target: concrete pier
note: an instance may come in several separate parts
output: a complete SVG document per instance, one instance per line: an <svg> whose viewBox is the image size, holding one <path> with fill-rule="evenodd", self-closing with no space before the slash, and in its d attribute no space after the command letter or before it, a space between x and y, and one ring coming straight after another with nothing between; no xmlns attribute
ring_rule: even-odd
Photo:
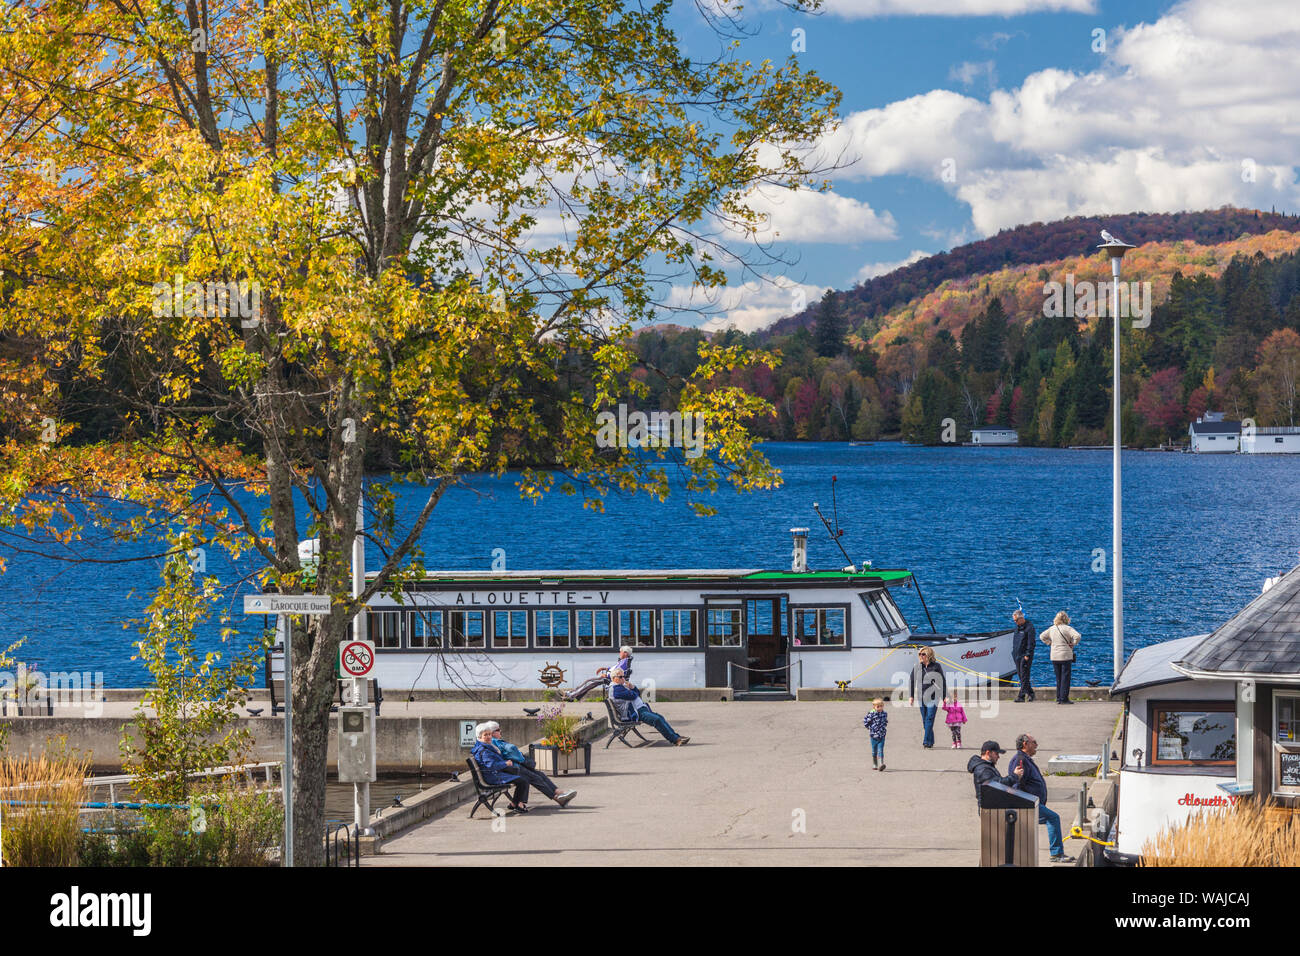
<svg viewBox="0 0 1300 956"><path fill-rule="evenodd" d="M919 710L891 706L885 772L873 771L862 703L854 701L698 703L661 703L654 705L691 744L672 748L651 728L642 729L652 743L633 749L597 742L590 776L570 775L556 782L580 792L564 811L534 793L531 813L494 820L482 811L471 821L465 803L386 841L363 865L752 865L977 865L980 850L973 784L965 765L982 741L992 737L1011 752L1018 733L1031 732L1041 744L1036 761L1045 773L1052 754L1098 752L1108 743L1120 709L1119 703L1087 700L1065 707L1041 701L1034 703L990 702L981 709L969 706L962 750L954 750L940 710L934 749L922 749ZM1076 814L1078 790L1088 777L1048 776L1049 806L1059 813L1066 833ZM1039 827L1040 863L1048 867L1045 827ZM1075 857L1084 849L1082 841L1066 841L1066 852Z"/></svg>

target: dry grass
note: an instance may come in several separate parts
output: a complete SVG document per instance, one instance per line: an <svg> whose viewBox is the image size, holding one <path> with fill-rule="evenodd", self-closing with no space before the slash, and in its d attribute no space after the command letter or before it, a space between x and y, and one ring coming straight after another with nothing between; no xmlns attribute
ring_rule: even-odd
<svg viewBox="0 0 1300 956"><path fill-rule="evenodd" d="M79 807L86 798L84 779L88 772L88 763L82 758L61 750L36 757L0 757L0 858L5 866L76 866L80 836Z"/></svg>
<svg viewBox="0 0 1300 956"><path fill-rule="evenodd" d="M1273 803L1242 802L1234 809L1221 811L1199 810L1183 824L1162 830L1157 837L1145 844L1142 850L1143 865L1161 867L1300 867L1300 814L1279 809Z"/></svg>

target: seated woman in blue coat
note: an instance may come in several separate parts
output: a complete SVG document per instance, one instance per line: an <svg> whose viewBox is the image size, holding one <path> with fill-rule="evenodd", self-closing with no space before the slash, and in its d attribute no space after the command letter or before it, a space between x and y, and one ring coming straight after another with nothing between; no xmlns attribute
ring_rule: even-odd
<svg viewBox="0 0 1300 956"><path fill-rule="evenodd" d="M493 721L478 724L475 729L477 741L472 751L472 756L482 769L483 779L490 784L516 784L509 806L513 810L523 813L528 811L527 801L530 785L535 786L546 796L564 808L576 795L575 789L560 793L552 781L541 771L525 766L522 762L507 757L493 739Z"/></svg>
<svg viewBox="0 0 1300 956"><path fill-rule="evenodd" d="M689 737L678 735L665 718L651 710L628 683L626 677L621 670L616 669L611 672L613 684L611 696L615 708L622 720L637 720L648 724L658 730L672 745L681 746L689 742Z"/></svg>

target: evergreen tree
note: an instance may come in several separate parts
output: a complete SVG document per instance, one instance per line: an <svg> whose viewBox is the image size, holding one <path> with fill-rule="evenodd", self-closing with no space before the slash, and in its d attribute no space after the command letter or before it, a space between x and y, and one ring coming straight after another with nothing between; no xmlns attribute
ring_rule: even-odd
<svg viewBox="0 0 1300 956"><path fill-rule="evenodd" d="M843 352L847 326L841 312L834 292L828 290L822 298L815 329L814 342L817 354L826 357L833 357Z"/></svg>

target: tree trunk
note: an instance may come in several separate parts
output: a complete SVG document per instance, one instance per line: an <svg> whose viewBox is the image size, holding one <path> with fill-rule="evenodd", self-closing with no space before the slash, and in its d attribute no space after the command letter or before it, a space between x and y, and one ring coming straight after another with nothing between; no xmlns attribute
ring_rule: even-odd
<svg viewBox="0 0 1300 956"><path fill-rule="evenodd" d="M298 627L294 629L293 705L294 857L295 866L320 866L324 864L325 794L328 766L327 753L331 701L334 695L334 677L330 663L332 655L310 653L309 628ZM322 649L338 645L329 638L337 627L341 633L347 621L334 626L334 617L345 617L337 611L323 619L315 636Z"/></svg>

